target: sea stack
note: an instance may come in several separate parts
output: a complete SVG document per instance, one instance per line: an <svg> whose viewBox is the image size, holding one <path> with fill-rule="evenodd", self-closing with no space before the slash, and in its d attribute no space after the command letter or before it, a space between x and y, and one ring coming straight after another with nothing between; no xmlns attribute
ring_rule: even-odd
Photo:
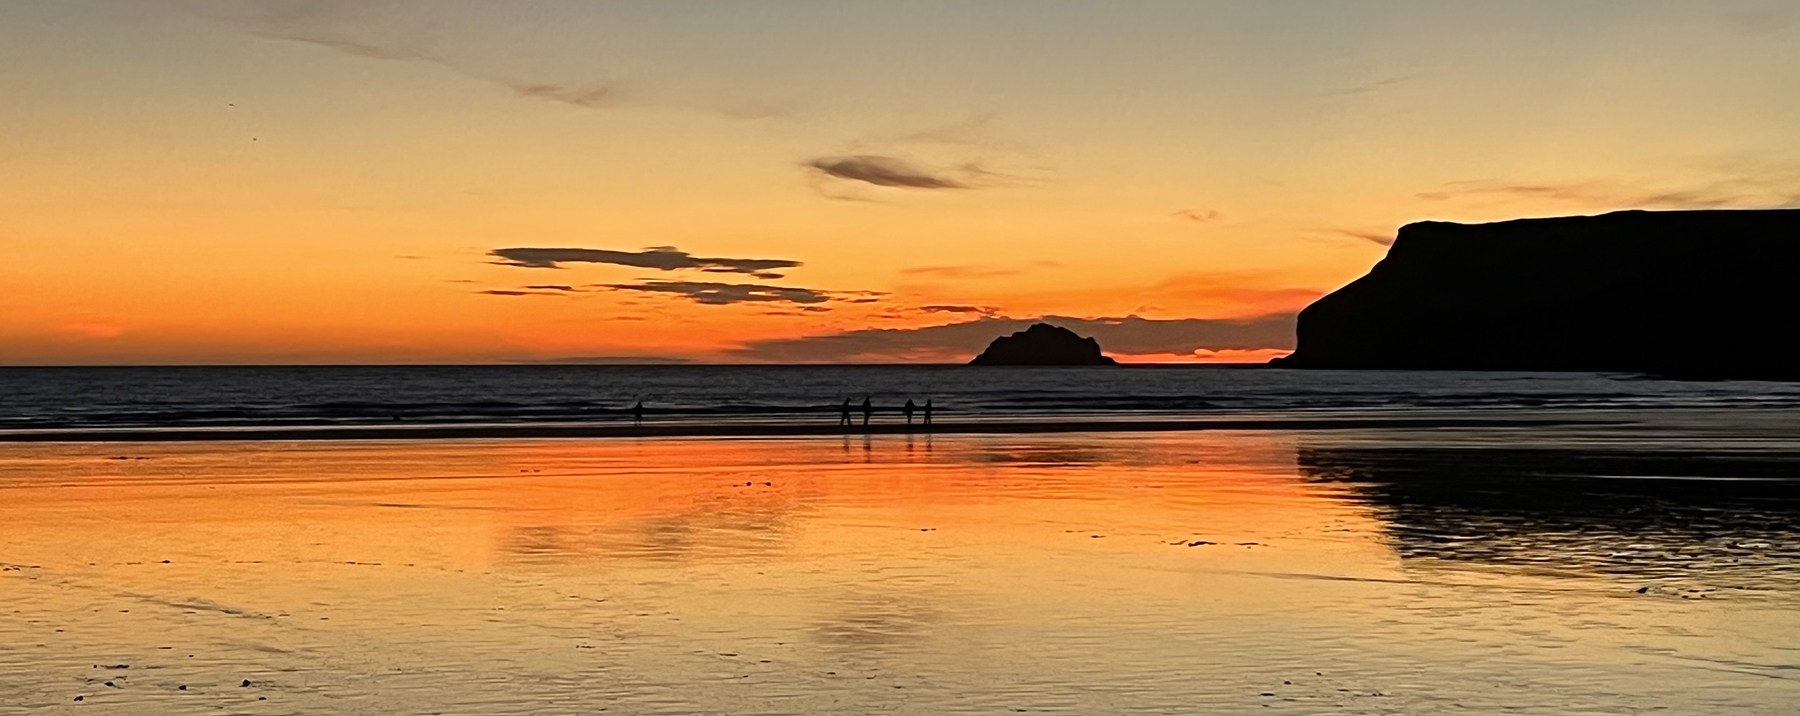
<svg viewBox="0 0 1800 716"><path fill-rule="evenodd" d="M969 365L988 366L1090 366L1117 365L1115 360L1103 355L1096 339L1081 336L1068 329L1044 323L1035 323L1023 331L997 338Z"/></svg>
<svg viewBox="0 0 1800 716"><path fill-rule="evenodd" d="M1532 219L1477 225L1431 222L1404 226L1388 254L1367 275L1313 303L1299 314L1296 353L1274 364L1287 368L1628 372L1699 378L1800 378L1791 325L1800 309L1795 273L1800 272L1800 210L1723 210L1666 212L1625 211L1600 216Z"/></svg>

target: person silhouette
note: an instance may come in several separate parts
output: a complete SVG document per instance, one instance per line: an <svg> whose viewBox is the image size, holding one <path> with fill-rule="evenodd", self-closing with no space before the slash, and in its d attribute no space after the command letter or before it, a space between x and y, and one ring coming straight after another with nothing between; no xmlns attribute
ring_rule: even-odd
<svg viewBox="0 0 1800 716"><path fill-rule="evenodd" d="M635 425L642 425L645 409L643 401L640 398L632 408L632 412Z"/></svg>
<svg viewBox="0 0 1800 716"><path fill-rule="evenodd" d="M840 415L839 426L848 426L852 425L851 413L852 409L851 400L845 396L839 410Z"/></svg>
<svg viewBox="0 0 1800 716"><path fill-rule="evenodd" d="M861 404L862 418L862 425L868 426L874 409L873 408L870 396L866 396Z"/></svg>
<svg viewBox="0 0 1800 716"><path fill-rule="evenodd" d="M909 398L904 405L903 410L908 425L912 425L913 421L914 413L917 407L914 401Z"/></svg>
<svg viewBox="0 0 1800 716"><path fill-rule="evenodd" d="M931 425L933 416L933 404L932 400L928 398L923 407L922 423L925 425Z"/></svg>

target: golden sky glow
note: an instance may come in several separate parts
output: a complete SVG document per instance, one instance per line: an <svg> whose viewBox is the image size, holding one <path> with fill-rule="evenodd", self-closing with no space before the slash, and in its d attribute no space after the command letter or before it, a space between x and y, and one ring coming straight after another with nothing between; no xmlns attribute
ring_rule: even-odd
<svg viewBox="0 0 1800 716"><path fill-rule="evenodd" d="M336 2L328 0L30 0L0 5L0 237L0 363L477 362L605 357L776 360L763 342L862 331L869 348L858 355L791 349L779 359L965 358L963 344L889 351L871 331L1001 319L1255 319L1286 314L1368 270L1398 226L1418 219L1481 220L1639 208L1787 206L1800 201L1800 7L1778 1L1437 3L1091 2ZM694 257L799 261L775 278L716 271L570 262L555 268L508 266L489 252L506 248L579 248L635 252L665 246ZM1211 342L1205 325L1157 324L1184 337L1115 354L1126 360L1258 359L1282 347Z"/></svg>

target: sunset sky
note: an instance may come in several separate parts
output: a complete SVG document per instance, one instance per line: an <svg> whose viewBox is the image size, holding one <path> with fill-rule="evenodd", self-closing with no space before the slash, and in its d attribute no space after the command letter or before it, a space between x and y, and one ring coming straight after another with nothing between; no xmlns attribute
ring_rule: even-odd
<svg viewBox="0 0 1800 716"><path fill-rule="evenodd" d="M1789 0L1448 2L1301 0L678 1L7 0L0 16L0 364L484 362L596 360L805 361L961 360L993 336L1053 315L1130 361L1260 360L1286 351L1293 311L1368 270L1402 224L1425 219L1477 221L1615 210L1800 206L1800 5Z"/></svg>

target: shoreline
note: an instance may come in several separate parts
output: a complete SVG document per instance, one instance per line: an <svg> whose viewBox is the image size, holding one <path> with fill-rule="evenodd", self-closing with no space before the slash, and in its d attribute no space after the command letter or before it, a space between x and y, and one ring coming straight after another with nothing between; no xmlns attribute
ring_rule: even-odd
<svg viewBox="0 0 1800 716"><path fill-rule="evenodd" d="M1306 418L1135 420L1028 420L965 422L938 422L931 425L884 424L847 426L816 424L760 424L542 425L334 426L330 427L54 429L37 431L0 432L0 443L62 443L263 441L537 439L828 437L891 435L981 435L1083 433L1142 433L1212 431L1405 429L1540 427L1597 424L1596 420L1531 418L1512 419L1438 417L1373 418L1369 417Z"/></svg>

